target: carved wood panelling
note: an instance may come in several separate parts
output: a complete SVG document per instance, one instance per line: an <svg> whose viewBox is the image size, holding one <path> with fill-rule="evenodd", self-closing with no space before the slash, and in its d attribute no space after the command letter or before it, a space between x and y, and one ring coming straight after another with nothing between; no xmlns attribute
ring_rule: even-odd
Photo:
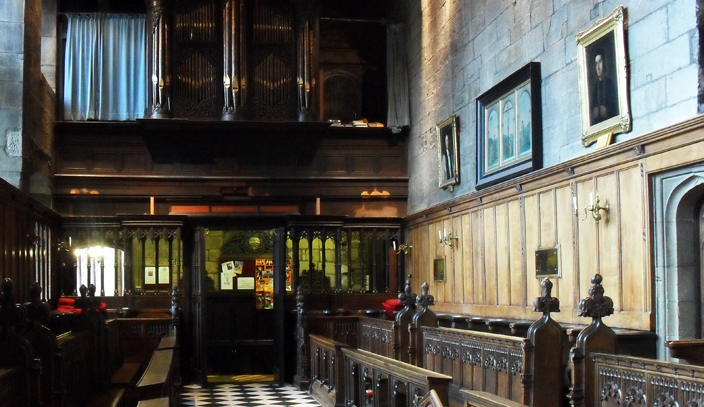
<svg viewBox="0 0 704 407"><path fill-rule="evenodd" d="M697 366L676 364L649 359L592 353L597 378L595 399L599 400L604 406L627 406L634 407L642 405L665 406L699 407L704 405L704 368Z"/></svg>
<svg viewBox="0 0 704 407"><path fill-rule="evenodd" d="M614 301L616 313L609 318L609 325L651 330L651 257L648 181L649 174L701 161L704 156L704 119L700 117L610 147L499 185L461 197L407 218L409 243L415 248L407 257L408 273L413 275L414 285L433 280L433 258L445 256L448 279L435 282L436 311L484 316L531 319L535 317L527 300L538 295L538 285L530 283L535 279L535 250L559 246L560 277L555 279L555 292L560 300L562 312L554 316L560 322L580 323L576 310L579 299L586 296L591 274L602 273L605 289ZM584 207L597 192L601 201L609 204L610 210L598 224L590 215L583 221L575 218L572 200L576 196L580 219L585 216ZM438 234L445 227L459 237L451 248L438 243ZM638 155L632 149L636 145L647 145L644 154Z"/></svg>

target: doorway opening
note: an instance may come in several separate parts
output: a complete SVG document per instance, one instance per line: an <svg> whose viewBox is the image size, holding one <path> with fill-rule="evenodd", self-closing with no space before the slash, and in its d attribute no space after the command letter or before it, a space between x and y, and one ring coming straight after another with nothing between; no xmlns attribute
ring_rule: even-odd
<svg viewBox="0 0 704 407"><path fill-rule="evenodd" d="M207 360L207 383L249 383L273 382L277 352L275 340L275 307L280 306L274 302L274 284L279 275L275 267L274 230L254 230L208 229L204 237L204 248L205 260L203 270L205 306L205 353Z"/></svg>

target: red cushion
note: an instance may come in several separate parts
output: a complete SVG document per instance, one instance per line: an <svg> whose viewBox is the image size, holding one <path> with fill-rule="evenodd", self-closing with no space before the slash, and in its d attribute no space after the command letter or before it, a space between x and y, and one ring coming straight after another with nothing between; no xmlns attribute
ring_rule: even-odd
<svg viewBox="0 0 704 407"><path fill-rule="evenodd" d="M60 307L63 306L73 306L75 302L75 299L73 298L60 297L58 302L58 306Z"/></svg>
<svg viewBox="0 0 704 407"><path fill-rule="evenodd" d="M390 299L385 301L381 304L384 309L386 314L391 317L393 317L399 310L403 308L403 305L401 304L399 299Z"/></svg>

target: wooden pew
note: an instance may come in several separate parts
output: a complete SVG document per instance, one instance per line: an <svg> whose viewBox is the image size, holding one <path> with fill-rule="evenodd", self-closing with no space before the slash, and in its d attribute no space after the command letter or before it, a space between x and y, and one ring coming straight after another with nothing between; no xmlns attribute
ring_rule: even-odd
<svg viewBox="0 0 704 407"><path fill-rule="evenodd" d="M170 400L175 400L175 393L173 384L174 370L174 349L164 349L154 351L151 359L141 378L136 385L137 400L142 401L151 399L167 397Z"/></svg>
<svg viewBox="0 0 704 407"><path fill-rule="evenodd" d="M30 285L29 295L30 301L24 304L27 315L27 321L20 334L32 347L35 357L41 361L40 387L41 401L44 407L62 406L63 401L63 373L59 367L62 361L62 356L59 350L56 335L44 325L49 320L49 305L40 301L42 287L36 282Z"/></svg>
<svg viewBox="0 0 704 407"><path fill-rule="evenodd" d="M614 313L613 302L609 297L604 295L604 290L601 284L603 277L599 274L594 274L591 279L592 285L589 290L589 297L580 301L579 310L579 315L592 318L590 325L580 332L576 339L576 346L570 350L571 386L568 398L570 405L578 407L585 406L596 406L600 397L597 393L597 385L594 364L591 357L592 352L614 354L617 346L617 337L613 330L603 323L602 318Z"/></svg>
<svg viewBox="0 0 704 407"><path fill-rule="evenodd" d="M448 376L392 359L361 350L348 348L343 348L345 373L345 401L347 406L354 406L371 405L375 407L386 406L401 406L410 407L415 406L416 401L431 390L435 390L441 402L446 405L448 400L448 386L452 378Z"/></svg>
<svg viewBox="0 0 704 407"><path fill-rule="evenodd" d="M350 346L318 335L310 335L311 377L310 393L321 405L326 406L345 407L345 395L344 364L342 363L344 356L341 350Z"/></svg>
<svg viewBox="0 0 704 407"><path fill-rule="evenodd" d="M26 312L23 306L16 304L13 292L13 282L7 277L2 284L2 294L0 300L0 370L3 374L0 378L4 386L9 386L9 390L3 390L0 394L0 400L8 406L31 407L41 405L40 384L41 361L34 358L33 350L30 344L17 333L19 323L23 320Z"/></svg>
<svg viewBox="0 0 704 407"><path fill-rule="evenodd" d="M449 394L451 406L465 406L467 391L491 393L499 397L495 400L503 399L535 407L550 406L560 406L562 401L561 380L563 372L562 354L563 330L550 316L551 312L559 311L559 301L551 295L552 284L547 278L541 282L542 296L534 300L534 310L542 312L543 316L532 324L525 338L478 331L424 327L423 332L422 354L423 367L452 377Z"/></svg>
<svg viewBox="0 0 704 407"><path fill-rule="evenodd" d="M437 326L437 317L428 307L434 304L434 297L429 294L429 287L427 282L421 283L421 294L416 297L416 307L420 306L420 309L414 314L408 327L409 341L408 351L410 364L418 366L423 366L422 350L424 345L423 333L422 329L425 327L433 327Z"/></svg>

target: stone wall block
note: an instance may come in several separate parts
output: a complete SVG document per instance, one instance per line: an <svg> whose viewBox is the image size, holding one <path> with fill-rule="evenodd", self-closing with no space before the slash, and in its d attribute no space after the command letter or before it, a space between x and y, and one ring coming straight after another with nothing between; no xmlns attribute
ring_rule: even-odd
<svg viewBox="0 0 704 407"><path fill-rule="evenodd" d="M630 58L636 58L653 50L668 42L668 25L667 8L663 7L644 18L634 23L629 25L628 40L628 51Z"/></svg>
<svg viewBox="0 0 704 407"><path fill-rule="evenodd" d="M632 87L635 89L661 77L687 66L690 62L690 58L689 47L690 43L689 36L685 34L669 42L638 58L632 59L631 64L631 73L634 77L631 81Z"/></svg>
<svg viewBox="0 0 704 407"><path fill-rule="evenodd" d="M698 72L698 67L695 65L690 65L667 76L666 80L667 86L667 97L666 106L672 106L680 102L697 97L697 87L692 84L697 84Z"/></svg>

